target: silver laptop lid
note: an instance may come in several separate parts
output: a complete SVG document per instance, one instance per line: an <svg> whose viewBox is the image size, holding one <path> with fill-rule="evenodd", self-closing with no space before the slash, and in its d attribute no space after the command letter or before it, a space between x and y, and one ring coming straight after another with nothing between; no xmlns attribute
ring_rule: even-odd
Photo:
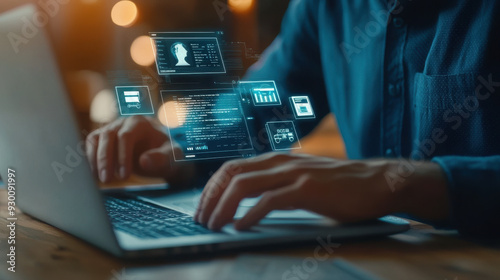
<svg viewBox="0 0 500 280"><path fill-rule="evenodd" d="M16 9L0 16L0 173L3 178L7 178L7 167L16 170L16 202L18 207L26 213L87 241L116 255L121 253L106 213L102 199L83 152L83 144L67 93L65 89L45 30L33 21L39 11L32 5ZM32 27L27 22L33 23Z"/></svg>

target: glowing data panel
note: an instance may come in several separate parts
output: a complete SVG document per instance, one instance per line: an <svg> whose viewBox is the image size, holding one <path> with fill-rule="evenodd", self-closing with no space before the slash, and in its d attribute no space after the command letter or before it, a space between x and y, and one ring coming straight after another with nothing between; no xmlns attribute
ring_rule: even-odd
<svg viewBox="0 0 500 280"><path fill-rule="evenodd" d="M301 147L293 121L277 121L275 122L267 122L266 127L271 145L272 145L272 149L277 151L282 150L300 149Z"/></svg>
<svg viewBox="0 0 500 280"><path fill-rule="evenodd" d="M223 60L219 43L219 37L222 33L210 32L204 33L150 33L155 51L157 68L159 75L178 75L201 74L217 74L226 73L226 69Z"/></svg>
<svg viewBox="0 0 500 280"><path fill-rule="evenodd" d="M176 111L165 115L169 127L175 127L175 129L169 129L170 136L182 147L183 156L176 155L174 160L190 160L231 157L241 157L253 152L253 148L238 94L232 90L224 89L209 89L205 90L167 91L162 91L162 98L164 102L173 102L172 110Z"/></svg>
<svg viewBox="0 0 500 280"><path fill-rule="evenodd" d="M295 117L298 119L300 119L315 118L315 114L308 96L293 96L289 98L294 111Z"/></svg>
<svg viewBox="0 0 500 280"><path fill-rule="evenodd" d="M115 89L120 112L121 115L143 115L154 114L154 110L148 86L116 86Z"/></svg>

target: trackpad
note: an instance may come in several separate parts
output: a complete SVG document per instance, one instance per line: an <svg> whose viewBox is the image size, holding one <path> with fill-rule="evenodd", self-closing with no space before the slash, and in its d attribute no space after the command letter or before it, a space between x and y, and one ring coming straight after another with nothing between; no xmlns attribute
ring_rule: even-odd
<svg viewBox="0 0 500 280"><path fill-rule="evenodd" d="M190 215L194 215L199 202L200 195L197 193L190 192L188 193L182 193L158 197L139 197L146 200ZM274 210L265 217L271 219L325 219L321 216L304 210ZM242 218L260 199L260 197L256 198L247 198L242 201L235 215L236 220Z"/></svg>

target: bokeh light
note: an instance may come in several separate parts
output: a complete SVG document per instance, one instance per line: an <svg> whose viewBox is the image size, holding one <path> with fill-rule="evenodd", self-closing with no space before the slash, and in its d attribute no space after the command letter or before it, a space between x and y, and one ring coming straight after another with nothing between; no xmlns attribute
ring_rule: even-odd
<svg viewBox="0 0 500 280"><path fill-rule="evenodd" d="M114 120L118 117L118 114L116 98L114 92L108 89L104 89L97 94L92 101L90 108L90 118L92 122L99 123L108 123Z"/></svg>
<svg viewBox="0 0 500 280"><path fill-rule="evenodd" d="M129 27L133 25L137 19L138 15L138 10L136 4L131 1L125 0L127 1L121 1L116 3L113 7L111 12L111 16L112 20L116 25L125 27Z"/></svg>
<svg viewBox="0 0 500 280"><path fill-rule="evenodd" d="M183 116L179 116L176 114L175 105L176 105L174 101L170 101L165 103L160 107L160 108L158 112L158 118L161 123L165 126L167 126L170 128L176 128L183 124L185 121L185 115ZM168 122L167 124L167 120L168 118Z"/></svg>
<svg viewBox="0 0 500 280"><path fill-rule="evenodd" d="M133 61L139 65L144 66L149 66L153 64L155 60L154 52L152 44L149 36L144 36L144 35L135 39L132 44L130 49L130 53Z"/></svg>
<svg viewBox="0 0 500 280"><path fill-rule="evenodd" d="M246 12L250 10L253 4L253 0L228 0L228 5L233 12Z"/></svg>

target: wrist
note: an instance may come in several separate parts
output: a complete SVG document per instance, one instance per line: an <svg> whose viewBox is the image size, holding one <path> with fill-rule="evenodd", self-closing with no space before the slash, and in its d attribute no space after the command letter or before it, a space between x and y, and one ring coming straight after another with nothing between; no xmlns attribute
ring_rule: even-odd
<svg viewBox="0 0 500 280"><path fill-rule="evenodd" d="M438 164L431 162L417 162L412 165L414 170L409 169L401 184L395 188L397 202L396 203L395 212L406 213L419 218L430 221L441 221L449 217L450 207L446 175L442 169ZM405 163L412 164L410 161Z"/></svg>

